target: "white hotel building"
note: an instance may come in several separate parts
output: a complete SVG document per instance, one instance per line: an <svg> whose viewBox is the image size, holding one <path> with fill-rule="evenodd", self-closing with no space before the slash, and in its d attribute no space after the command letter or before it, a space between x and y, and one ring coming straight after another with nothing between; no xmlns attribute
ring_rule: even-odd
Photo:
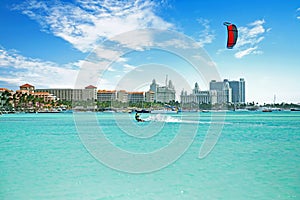
<svg viewBox="0 0 300 200"><path fill-rule="evenodd" d="M245 103L245 81L242 77L239 81L230 81L227 79L222 80L224 81L219 81L213 80L210 82L209 91L200 91L199 87L197 83L195 83L195 86L191 94L187 94L187 91L182 91L180 96L181 102L182 103L195 103L199 104L203 103L214 104L219 103L217 104L230 103Z"/></svg>

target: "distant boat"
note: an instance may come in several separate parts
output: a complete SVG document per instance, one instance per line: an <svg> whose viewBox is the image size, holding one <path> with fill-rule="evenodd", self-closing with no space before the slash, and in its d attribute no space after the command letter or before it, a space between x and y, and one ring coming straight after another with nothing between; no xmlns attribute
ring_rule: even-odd
<svg viewBox="0 0 300 200"><path fill-rule="evenodd" d="M265 108L267 107L263 108L262 112L268 112L277 111L281 111L281 108L273 107L272 108L270 107ZM276 99L276 95L274 95L273 106L275 106Z"/></svg>
<svg viewBox="0 0 300 200"><path fill-rule="evenodd" d="M270 108L266 108L262 109L262 112L272 112L272 109Z"/></svg>
<svg viewBox="0 0 300 200"><path fill-rule="evenodd" d="M276 108L271 108L272 111L281 111L281 108L280 108L274 107Z"/></svg>
<svg viewBox="0 0 300 200"><path fill-rule="evenodd" d="M246 109L236 109L233 111L238 112L248 112L250 110Z"/></svg>
<svg viewBox="0 0 300 200"><path fill-rule="evenodd" d="M300 111L300 108L291 108L290 111Z"/></svg>
<svg viewBox="0 0 300 200"><path fill-rule="evenodd" d="M135 110L135 112L140 113L150 113L150 111L148 110L143 109L141 110Z"/></svg>

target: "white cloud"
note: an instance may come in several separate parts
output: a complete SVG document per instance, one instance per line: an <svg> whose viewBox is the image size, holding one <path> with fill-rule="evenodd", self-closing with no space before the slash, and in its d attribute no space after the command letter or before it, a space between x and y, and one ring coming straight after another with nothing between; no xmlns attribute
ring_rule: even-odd
<svg viewBox="0 0 300 200"><path fill-rule="evenodd" d="M241 58L247 55L252 54L260 54L264 53L260 50L256 50L260 48L259 47L258 45L265 39L265 34L271 30L272 29L266 29L264 25L266 21L262 20L257 20L244 27L238 27L238 34L239 36L236 44L237 45L233 48L239 51L235 54L236 59L237 58Z"/></svg>
<svg viewBox="0 0 300 200"><path fill-rule="evenodd" d="M140 51L144 50L145 47L148 47L154 45L154 41L155 39L153 34L152 31L146 30L135 30L124 34L122 34L117 37L112 38L110 39L118 43L121 47L127 49L124 51L128 51L128 49L133 50Z"/></svg>
<svg viewBox="0 0 300 200"><path fill-rule="evenodd" d="M199 45L203 47L206 44L212 43L215 38L214 32L211 29L209 23L210 23L209 20L205 19L200 19L196 20L204 27L204 30L202 30L199 36Z"/></svg>
<svg viewBox="0 0 300 200"><path fill-rule="evenodd" d="M256 47L250 47L250 48L237 52L235 55L236 58L241 58L245 56L245 55L249 55L250 54L258 48Z"/></svg>
<svg viewBox="0 0 300 200"><path fill-rule="evenodd" d="M135 66L127 64L122 65L124 66L123 72L124 71L126 73L136 68Z"/></svg>
<svg viewBox="0 0 300 200"><path fill-rule="evenodd" d="M191 48L191 44L185 40L181 39L173 38L170 39L162 42L158 42L155 44L159 47L170 47L180 49L189 49Z"/></svg>
<svg viewBox="0 0 300 200"><path fill-rule="evenodd" d="M15 51L8 51L0 47L0 71L6 71L0 74L0 80L12 85L18 86L27 83L31 84L38 88L82 88L91 84L103 88L107 87L111 89L116 80L111 77L105 77L104 75L106 71L116 74L119 72L115 68L109 67L110 61L105 61L93 60L88 58L85 60L80 60L76 62L68 63L63 65L59 65L53 62L43 61L39 59L35 59L22 56ZM135 67L128 64L123 64L123 73L133 70ZM120 60L126 60L125 58Z"/></svg>
<svg viewBox="0 0 300 200"><path fill-rule="evenodd" d="M107 61L111 61L120 60L120 58L123 54L123 52L119 49L113 47L113 48L107 45L102 46L99 45L93 52L98 59L106 60ZM110 48L112 49L109 49Z"/></svg>
<svg viewBox="0 0 300 200"><path fill-rule="evenodd" d="M110 38L116 35L132 30L147 28L152 28L167 29L172 27L173 25L165 21L154 13L156 6L154 2L150 0L142 1L129 0L125 1L111 0L112 1L102 0L97 1L93 0L77 0L74 4L66 3L62 3L56 0L54 4L49 1L40 1L34 0L16 7L17 10L21 10L23 14L24 14L40 23L44 31L48 31L72 44L76 48L83 52L87 52L93 49L99 41Z"/></svg>
<svg viewBox="0 0 300 200"><path fill-rule="evenodd" d="M16 85L20 85L25 83L29 83L39 87L53 87L51 88L60 87L74 87L74 82L77 76L78 71L77 66L73 65L66 65L62 67L58 66L56 63L44 61L37 59L28 58L20 55L14 51L7 51L1 47L0 52L0 67L7 72L0 75L0 80L4 81L10 84Z"/></svg>

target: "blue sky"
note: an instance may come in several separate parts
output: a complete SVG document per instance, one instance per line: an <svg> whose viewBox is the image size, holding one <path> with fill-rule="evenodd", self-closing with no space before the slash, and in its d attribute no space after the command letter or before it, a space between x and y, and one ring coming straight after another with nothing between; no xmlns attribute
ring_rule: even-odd
<svg viewBox="0 0 300 200"><path fill-rule="evenodd" d="M217 68L221 77L236 81L242 76L246 81L246 101L251 102L273 102L274 95L276 95L276 102L289 102L300 103L300 61L299 57L300 47L300 2L296 0L285 1L281 0L247 0L243 1L237 0L226 1L220 0L200 1L173 0L149 1L80 0L66 1L61 0L49 1L35 1L1 0L0 8L0 86L15 89L21 84L29 83L38 87L74 87L75 82L78 72L86 61L86 57L102 42L121 34L134 30L152 28L176 31L191 38L205 50ZM97 87L101 89L113 89L111 82L116 82L121 76L138 67L141 63L138 56L134 58L135 52L130 55L120 57L121 61L113 64ZM239 38L235 47L230 50L225 48L226 42L226 28L222 24L226 21L235 23L239 30ZM193 73L181 65L171 62L172 58L157 60L158 56L153 53L152 61L156 59L156 63L173 65L186 73ZM200 89L204 90L208 89L206 85L200 85ZM176 88L181 90L183 86L174 84ZM192 85L193 79L187 81ZM148 77L150 83L153 78ZM164 82L161 78L158 82ZM145 54L149 57L149 52ZM144 60L143 64L147 64Z"/></svg>

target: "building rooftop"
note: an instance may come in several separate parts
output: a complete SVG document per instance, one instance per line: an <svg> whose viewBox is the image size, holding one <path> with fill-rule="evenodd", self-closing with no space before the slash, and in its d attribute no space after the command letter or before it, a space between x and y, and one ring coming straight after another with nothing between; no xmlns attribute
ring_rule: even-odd
<svg viewBox="0 0 300 200"><path fill-rule="evenodd" d="M13 91L6 88L0 88L0 92L5 92L6 91L11 92Z"/></svg>
<svg viewBox="0 0 300 200"><path fill-rule="evenodd" d="M92 85L88 85L90 86L85 87L85 89L93 89L98 88Z"/></svg>
<svg viewBox="0 0 300 200"><path fill-rule="evenodd" d="M115 93L117 91L115 90L98 90L97 93Z"/></svg>
<svg viewBox="0 0 300 200"><path fill-rule="evenodd" d="M27 83L26 84L19 86L22 87L34 87L34 86Z"/></svg>
<svg viewBox="0 0 300 200"><path fill-rule="evenodd" d="M128 92L128 94L144 94L144 92Z"/></svg>

